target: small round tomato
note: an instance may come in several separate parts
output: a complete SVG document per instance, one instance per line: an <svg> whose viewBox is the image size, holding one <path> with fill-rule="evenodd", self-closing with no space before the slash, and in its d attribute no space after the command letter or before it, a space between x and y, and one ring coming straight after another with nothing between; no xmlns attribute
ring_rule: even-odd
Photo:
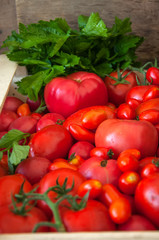
<svg viewBox="0 0 159 240"><path fill-rule="evenodd" d="M159 110L153 109L150 109L146 110L140 113L139 116L139 120L144 120L149 122L153 124L154 125L159 123Z"/></svg>
<svg viewBox="0 0 159 240"><path fill-rule="evenodd" d="M151 67L147 70L146 74L146 78L148 81L149 82L152 84L159 85L159 69L156 67Z"/></svg>
<svg viewBox="0 0 159 240"><path fill-rule="evenodd" d="M101 157L106 160L113 158L114 153L113 153L112 149L103 147L97 147L93 148L90 152L90 157Z"/></svg>
<svg viewBox="0 0 159 240"><path fill-rule="evenodd" d="M71 155L69 160L68 160L70 165L74 166L78 168L79 168L84 161L85 161L81 156L77 155L73 155L71 158Z"/></svg>
<svg viewBox="0 0 159 240"><path fill-rule="evenodd" d="M28 116L32 113L31 112L29 105L26 103L24 103L18 107L17 112L17 113L19 117L24 116Z"/></svg>
<svg viewBox="0 0 159 240"><path fill-rule="evenodd" d="M151 100L149 99L159 98L159 87L157 86L152 86L152 87L148 89L145 93L143 97L143 102L146 101Z"/></svg>
<svg viewBox="0 0 159 240"><path fill-rule="evenodd" d="M113 201L109 208L109 212L110 216L114 223L118 224L122 224L126 222L131 216L131 212L132 212L130 203L129 202L126 198L120 197L122 198L119 198L115 201Z"/></svg>
<svg viewBox="0 0 159 240"><path fill-rule="evenodd" d="M152 157L147 157L140 160L139 163L139 167L138 172L141 174L142 169L148 164L154 162L152 161L157 161L158 163L159 158L154 156L150 156Z"/></svg>
<svg viewBox="0 0 159 240"><path fill-rule="evenodd" d="M140 161L141 156L141 152L137 149L127 149L123 151L119 154L121 155L130 154L136 157L138 161L139 159Z"/></svg>
<svg viewBox="0 0 159 240"><path fill-rule="evenodd" d="M157 161L151 161L153 162L148 164L144 167L143 168L141 172L141 176L142 178L147 177L148 177L153 174L158 172L159 174L159 160Z"/></svg>
<svg viewBox="0 0 159 240"><path fill-rule="evenodd" d="M136 113L135 115L135 110L132 108L131 107L129 104L125 103L124 103L120 105L117 110L117 118L122 119L135 119Z"/></svg>
<svg viewBox="0 0 159 240"><path fill-rule="evenodd" d="M118 185L120 190L124 193L129 195L133 195L140 180L140 177L138 173L131 171L129 171L124 173L120 176Z"/></svg>
<svg viewBox="0 0 159 240"><path fill-rule="evenodd" d="M89 199L95 199L99 197L102 191L102 185L100 181L94 179L91 179L84 181L79 187L77 192L78 196L83 197L89 192Z"/></svg>
<svg viewBox="0 0 159 240"><path fill-rule="evenodd" d="M126 103L133 109L135 110L141 102L142 101L135 100L137 99L130 99L132 98L128 99Z"/></svg>
<svg viewBox="0 0 159 240"><path fill-rule="evenodd" d="M127 153L123 154L121 153L117 159L117 163L119 168L122 172L131 171L137 171L137 170L139 166L139 162L137 158L133 155L131 153Z"/></svg>

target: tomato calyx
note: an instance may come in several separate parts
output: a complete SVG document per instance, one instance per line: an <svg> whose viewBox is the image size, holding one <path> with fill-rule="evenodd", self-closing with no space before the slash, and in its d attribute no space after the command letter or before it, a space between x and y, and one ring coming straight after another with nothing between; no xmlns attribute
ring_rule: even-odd
<svg viewBox="0 0 159 240"><path fill-rule="evenodd" d="M57 125L63 125L63 124L65 120L58 119L56 122Z"/></svg>
<svg viewBox="0 0 159 240"><path fill-rule="evenodd" d="M107 160L102 160L100 163L101 167L106 167L107 163Z"/></svg>
<svg viewBox="0 0 159 240"><path fill-rule="evenodd" d="M114 154L114 153L112 149L108 149L110 150L107 152L108 157L111 159L113 158Z"/></svg>
<svg viewBox="0 0 159 240"><path fill-rule="evenodd" d="M67 207L75 211L79 211L85 208L89 197L90 190L88 190L88 192L83 196L85 197L81 198L79 196L75 196L73 197L72 195L72 198L68 199L69 204L70 202L70 207Z"/></svg>
<svg viewBox="0 0 159 240"><path fill-rule="evenodd" d="M119 84L130 84L130 82L126 80L126 76L127 78L128 76L132 71L130 71L125 75L123 77L124 72L129 68L125 68L124 70L120 71L119 66L117 69L117 73L118 77L116 78L108 74L105 76L108 76L109 77L115 81L116 82L111 84L115 86Z"/></svg>
<svg viewBox="0 0 159 240"><path fill-rule="evenodd" d="M159 168L159 159L153 159L152 162L155 166Z"/></svg>

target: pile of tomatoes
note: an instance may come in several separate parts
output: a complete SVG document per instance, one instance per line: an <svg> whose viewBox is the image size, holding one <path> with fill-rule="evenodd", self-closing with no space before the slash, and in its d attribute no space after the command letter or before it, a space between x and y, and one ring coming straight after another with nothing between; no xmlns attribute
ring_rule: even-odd
<svg viewBox="0 0 159 240"><path fill-rule="evenodd" d="M35 102L27 98L25 103L15 97L7 97L0 115L0 137L2 140L8 132L15 129L28 134L27 141L20 141L19 144L29 146L29 155L17 165L13 174L9 172L9 162L7 152L3 150L3 154L0 165L0 233L9 233L32 232L35 227L37 232L54 232L58 231L75 232L86 231L157 230L159 226L159 151L158 143L159 127L159 69L151 67L147 72L146 79L147 85L142 85L142 81L136 73L129 70L122 70L112 73L103 80L94 73L82 72L77 72L67 76L55 78L46 85L44 91L44 98L47 109L40 113L36 111L39 107L41 102L40 98Z"/></svg>

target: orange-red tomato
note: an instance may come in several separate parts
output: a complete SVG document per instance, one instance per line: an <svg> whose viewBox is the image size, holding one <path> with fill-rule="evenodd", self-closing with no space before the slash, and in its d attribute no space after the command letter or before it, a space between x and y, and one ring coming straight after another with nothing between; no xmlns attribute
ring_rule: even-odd
<svg viewBox="0 0 159 240"><path fill-rule="evenodd" d="M119 184L118 185L120 190L124 193L130 195L128 194L132 195L134 194L137 186L140 180L140 177L138 173L131 171L129 171L124 173L120 176L119 180Z"/></svg>
<svg viewBox="0 0 159 240"><path fill-rule="evenodd" d="M31 112L29 105L26 103L24 103L18 107L17 112L17 113L19 117L24 116L28 116L32 113Z"/></svg>
<svg viewBox="0 0 159 240"><path fill-rule="evenodd" d="M81 197L84 197L89 191L89 199L95 199L99 197L102 191L102 185L100 181L94 179L90 179L85 181L79 186L77 194Z"/></svg>

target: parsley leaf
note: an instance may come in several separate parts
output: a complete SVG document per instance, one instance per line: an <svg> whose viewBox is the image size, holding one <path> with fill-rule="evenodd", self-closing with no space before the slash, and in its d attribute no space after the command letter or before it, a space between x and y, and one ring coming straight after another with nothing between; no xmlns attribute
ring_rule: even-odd
<svg viewBox="0 0 159 240"><path fill-rule="evenodd" d="M9 158L9 160L11 164L16 166L23 160L27 158L29 151L30 147L26 145L26 146L24 145L22 146L17 143L18 142L13 142L13 149L11 154Z"/></svg>

